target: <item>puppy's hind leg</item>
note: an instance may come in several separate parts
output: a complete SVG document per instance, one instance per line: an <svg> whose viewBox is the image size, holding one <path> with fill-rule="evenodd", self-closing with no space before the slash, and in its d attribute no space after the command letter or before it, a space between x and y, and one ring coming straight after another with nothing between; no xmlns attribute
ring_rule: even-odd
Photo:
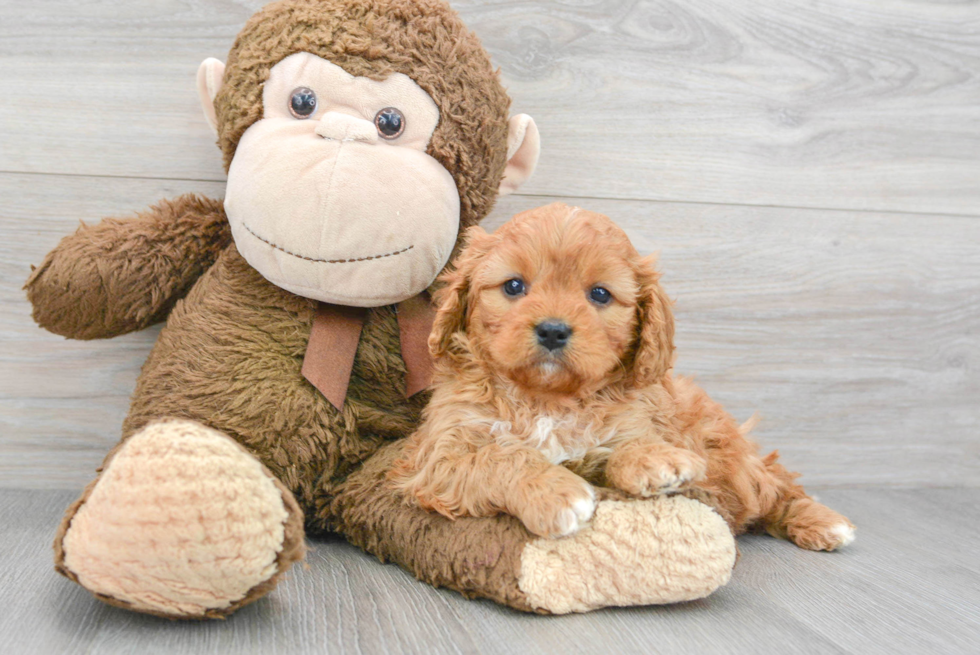
<svg viewBox="0 0 980 655"><path fill-rule="evenodd" d="M802 487L794 482L795 475L790 473L780 464L776 462L779 453L773 452L763 460L766 472L776 480L783 489L775 503L763 518L763 524L767 531L774 536L788 539L798 546L805 549L832 551L851 543L855 537L855 526L844 516L808 496Z"/></svg>

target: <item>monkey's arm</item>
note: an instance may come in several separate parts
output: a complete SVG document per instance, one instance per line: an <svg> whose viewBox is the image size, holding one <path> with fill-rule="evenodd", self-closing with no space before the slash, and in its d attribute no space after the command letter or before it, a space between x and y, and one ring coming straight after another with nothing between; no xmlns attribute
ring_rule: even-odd
<svg viewBox="0 0 980 655"><path fill-rule="evenodd" d="M108 218L93 226L83 225L72 235L64 238L33 272L25 284L28 298L33 306L33 318L39 325L56 334L75 339L107 338L142 329L164 319L175 304L231 241L231 232L220 201L189 194L170 200L165 200L132 218L124 219Z"/></svg>
<svg viewBox="0 0 980 655"><path fill-rule="evenodd" d="M726 522L705 504L679 496L640 500L617 500L616 492L602 491L591 526L569 537L558 539L536 538L513 516L450 519L408 503L385 478L402 451L403 439L384 446L343 482L315 512L314 519L327 521L351 542L385 561L394 561L428 583L457 590L468 597L485 597L524 611L561 614L612 606L670 603L704 597L728 581L735 559L735 542Z"/></svg>

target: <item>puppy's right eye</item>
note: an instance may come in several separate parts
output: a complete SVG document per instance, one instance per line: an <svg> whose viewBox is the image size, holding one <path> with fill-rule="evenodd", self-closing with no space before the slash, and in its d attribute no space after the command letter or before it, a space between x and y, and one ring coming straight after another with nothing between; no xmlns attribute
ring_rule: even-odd
<svg viewBox="0 0 980 655"><path fill-rule="evenodd" d="M516 297L525 293L526 289L524 281L519 278L514 278L507 281L503 284L503 289L505 294L510 297Z"/></svg>

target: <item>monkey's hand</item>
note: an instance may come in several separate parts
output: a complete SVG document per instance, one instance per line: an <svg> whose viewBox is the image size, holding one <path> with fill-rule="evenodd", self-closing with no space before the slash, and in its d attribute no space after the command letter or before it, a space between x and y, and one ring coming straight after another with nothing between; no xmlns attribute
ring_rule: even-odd
<svg viewBox="0 0 980 655"><path fill-rule="evenodd" d="M33 307L33 318L39 325L56 334L75 339L107 338L142 329L165 319L173 306L231 242L231 232L220 201L189 194L170 200L165 200L132 218L124 219L106 219L93 226L83 225L72 235L64 238L34 271L24 285Z"/></svg>

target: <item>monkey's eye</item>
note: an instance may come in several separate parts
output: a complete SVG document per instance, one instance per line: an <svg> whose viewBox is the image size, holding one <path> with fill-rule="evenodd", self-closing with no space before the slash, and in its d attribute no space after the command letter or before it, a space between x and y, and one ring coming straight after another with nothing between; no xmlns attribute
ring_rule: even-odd
<svg viewBox="0 0 980 655"><path fill-rule="evenodd" d="M389 107L379 111L376 115L374 121L380 136L386 139L394 139L401 135L405 128L406 121L402 113L397 108Z"/></svg>
<svg viewBox="0 0 980 655"><path fill-rule="evenodd" d="M503 287L504 293L508 296L513 298L521 295L525 293L526 289L524 281L519 278L514 278L504 282Z"/></svg>
<svg viewBox="0 0 980 655"><path fill-rule="evenodd" d="M306 87L299 87L292 92L289 103L289 111L296 119L305 119L311 117L315 112L317 105L317 99L314 91Z"/></svg>
<svg viewBox="0 0 980 655"><path fill-rule="evenodd" d="M590 299L597 304L602 305L608 304L612 298L611 293L603 287L599 286L594 286L590 292Z"/></svg>

